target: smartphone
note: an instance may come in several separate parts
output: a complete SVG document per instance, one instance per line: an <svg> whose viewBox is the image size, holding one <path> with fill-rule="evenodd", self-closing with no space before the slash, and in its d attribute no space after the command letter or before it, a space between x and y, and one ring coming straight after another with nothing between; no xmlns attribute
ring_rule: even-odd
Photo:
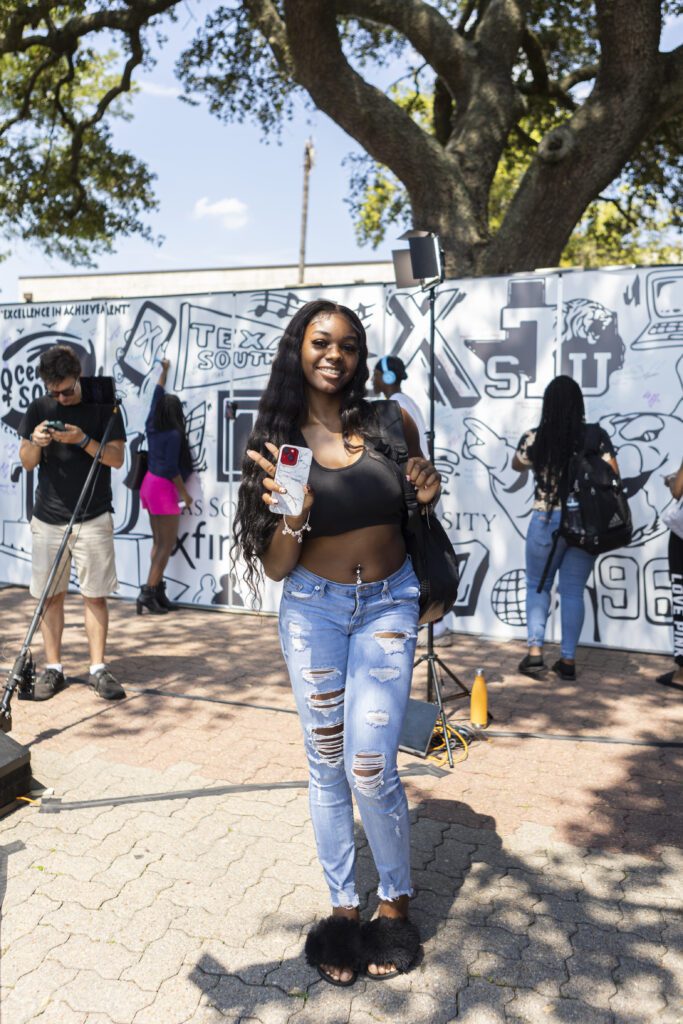
<svg viewBox="0 0 683 1024"><path fill-rule="evenodd" d="M296 516L301 514L304 502L304 487L308 480L312 459L312 451L304 446L282 445L280 449L274 478L275 482L286 489L286 494L277 493L278 504L269 506L272 512L283 515Z"/></svg>
<svg viewBox="0 0 683 1024"><path fill-rule="evenodd" d="M45 424L45 429L61 432L65 431L65 425L62 421L58 420L48 420Z"/></svg>

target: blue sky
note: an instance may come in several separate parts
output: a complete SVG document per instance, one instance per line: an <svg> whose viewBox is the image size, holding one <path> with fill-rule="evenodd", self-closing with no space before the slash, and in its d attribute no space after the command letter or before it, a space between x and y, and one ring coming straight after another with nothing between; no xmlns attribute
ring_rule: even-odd
<svg viewBox="0 0 683 1024"><path fill-rule="evenodd" d="M154 232L166 237L159 249L140 239L120 239L114 254L99 259L98 269L104 272L269 264L298 261L304 140L313 136L317 159L311 176L307 252L308 263L389 258L395 239L389 239L377 250L357 245L346 203L349 170L341 166L344 155L357 149L352 140L323 114L300 107L294 120L285 125L280 143L264 144L257 126L223 124L209 114L204 104L192 108L178 100L179 88L172 71L176 58L203 20L203 13L215 7L215 0L189 0L179 8L179 22L168 27L169 39L154 68L134 76L142 89L133 100L133 120L115 124L115 143L132 151L146 162L157 175L156 192L161 208L149 221ZM78 271L62 261L46 259L38 250L21 245L0 266L0 302L17 301L19 275L73 273ZM669 49L683 41L683 18L664 32L663 47Z"/></svg>

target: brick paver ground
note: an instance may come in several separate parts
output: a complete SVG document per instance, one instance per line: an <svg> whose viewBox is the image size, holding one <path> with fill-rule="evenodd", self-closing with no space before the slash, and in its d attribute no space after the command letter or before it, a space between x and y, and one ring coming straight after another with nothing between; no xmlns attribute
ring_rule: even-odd
<svg viewBox="0 0 683 1024"><path fill-rule="evenodd" d="M667 667L665 658L582 649L577 683L560 682L552 673L538 682L515 674L521 646L464 638L441 654L468 684L480 662L485 668L496 731L542 733L546 738L495 737L472 745L468 759L449 772L401 754L401 766L411 806L415 896L411 912L423 936L424 955L409 975L381 984L361 979L348 991L327 986L302 961L303 938L312 921L327 912L326 891L315 854L307 807L305 759L272 618L182 610L165 617L136 617L130 604L111 602L110 666L128 687L128 699L115 706L101 701L77 679L88 672L78 597L68 598L65 661L71 685L48 703L13 702L15 739L30 744L34 777L55 792L0 819L0 1021L4 1024L204 1024L227 1021L254 1024L367 1024L398 1020L416 1024L570 1024L681 1024L683 975L680 905L682 877L681 748L646 745L682 739L683 693L653 685L653 677ZM20 643L33 606L24 589L0 591L0 666L5 672ZM374 910L376 881L369 852L359 831L359 878L365 916ZM468 717L463 700L448 704L453 719ZM413 696L424 696L424 676L417 670Z"/></svg>

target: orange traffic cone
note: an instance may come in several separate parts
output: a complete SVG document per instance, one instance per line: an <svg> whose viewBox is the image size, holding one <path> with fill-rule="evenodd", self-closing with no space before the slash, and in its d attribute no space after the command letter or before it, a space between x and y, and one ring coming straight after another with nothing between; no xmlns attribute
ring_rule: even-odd
<svg viewBox="0 0 683 1024"><path fill-rule="evenodd" d="M481 667L476 673L470 696L470 721L472 725L482 728L486 728L488 724L488 705L486 683Z"/></svg>

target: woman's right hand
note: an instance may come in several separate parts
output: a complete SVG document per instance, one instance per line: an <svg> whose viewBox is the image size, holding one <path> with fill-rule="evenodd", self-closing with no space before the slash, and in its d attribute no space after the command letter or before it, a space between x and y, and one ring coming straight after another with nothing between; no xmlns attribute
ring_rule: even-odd
<svg viewBox="0 0 683 1024"><path fill-rule="evenodd" d="M274 462L252 449L247 449L246 455L262 469L265 475L262 482L263 488L262 500L267 506L277 505L277 493L285 493L285 489L276 484L274 480L279 449L276 445L265 441L265 446L274 457ZM305 484L304 489L304 502L302 512L299 517L289 517L290 523L299 518L304 521L314 501L313 491Z"/></svg>

